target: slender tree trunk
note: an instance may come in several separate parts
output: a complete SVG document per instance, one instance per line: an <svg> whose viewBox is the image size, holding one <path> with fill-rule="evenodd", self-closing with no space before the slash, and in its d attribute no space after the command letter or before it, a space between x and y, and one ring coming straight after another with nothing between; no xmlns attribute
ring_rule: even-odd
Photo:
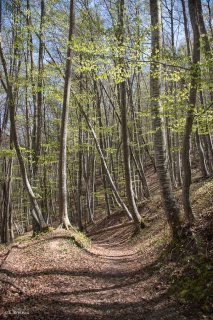
<svg viewBox="0 0 213 320"><path fill-rule="evenodd" d="M41 228L41 230L45 229L47 226L40 209L38 203L31 186L29 182L25 165L24 160L21 153L20 146L18 141L18 137L16 127L16 123L15 119L16 117L15 108L15 104L13 96L12 88L13 87L9 86L8 91L8 104L10 112L10 116L11 130L12 138L15 148L17 156L19 162L20 170L22 177L24 185L28 193L33 210L33 213L34 217L39 224Z"/></svg>
<svg viewBox="0 0 213 320"><path fill-rule="evenodd" d="M83 152L82 147L83 141L82 122L82 117L80 112L79 117L79 124L78 141L79 145L78 158L78 195L77 193L78 200L77 198L78 205L77 203L78 208L77 211L78 211L77 215L78 221L78 227L81 232L83 230L82 217L82 185L83 171L82 167L83 161Z"/></svg>
<svg viewBox="0 0 213 320"><path fill-rule="evenodd" d="M205 141L207 142L206 145L208 151L209 161L209 166L211 175L213 175L213 146L211 137L210 133L209 133L205 135L204 140Z"/></svg>
<svg viewBox="0 0 213 320"><path fill-rule="evenodd" d="M143 190L143 194L146 199L150 198L150 194L149 189L146 178L143 165L142 157L140 149L139 134L142 135L141 125L139 121L136 120L135 113L131 86L129 84L129 89L128 94L132 112L134 127L135 134L134 134L137 146L137 148L134 152L133 147L130 147L130 153L135 164L136 170L137 171L142 184ZM137 91L137 95L141 94L140 93L140 87L138 83ZM140 103L139 101L138 104Z"/></svg>
<svg viewBox="0 0 213 320"><path fill-rule="evenodd" d="M211 62L213 57L212 51L210 43L205 25L203 16L202 5L201 0L193 0L197 3L195 5L194 3L192 4L196 7L197 15L197 19L196 23L198 23L200 35L202 36L202 40L204 44L204 53L207 60L209 64L209 68L210 86L210 93L211 101L213 101L213 91L212 87L213 79L213 67Z"/></svg>
<svg viewBox="0 0 213 320"><path fill-rule="evenodd" d="M196 140L197 144L199 157L200 163L200 167L202 174L203 178L206 179L209 177L209 173L206 165L206 160L204 155L204 151L202 145L202 144L198 130L199 129L196 129L195 136L196 136Z"/></svg>
<svg viewBox="0 0 213 320"><path fill-rule="evenodd" d="M187 49L187 53L189 56L191 51L190 44L190 37L188 29L188 24L185 4L185 0L181 0L183 13L184 23L184 29L186 41Z"/></svg>
<svg viewBox="0 0 213 320"><path fill-rule="evenodd" d="M118 202L125 212L130 220L134 219L133 218L129 210L122 199L121 198L114 182L113 181L107 165L104 155L102 151L96 134L85 112L80 104L79 103L79 107L85 119L93 137L96 145L97 150L100 156L102 162L110 185Z"/></svg>
<svg viewBox="0 0 213 320"><path fill-rule="evenodd" d="M39 41L38 69L37 92L37 99L34 92L33 92L34 98L34 116L33 141L32 145L33 147L33 175L34 181L38 181L37 177L39 168L39 158L41 154L42 130L42 126L43 118L42 120L43 98L43 77L44 69L43 65L44 49L44 30L45 8L45 4L44 0L41 0L41 11ZM38 222L33 218L33 230L34 234L41 231ZM33 56L31 56L31 72L32 74L34 69L33 62ZM32 40L29 35L30 41L30 46L32 46ZM33 91L35 90L35 84L32 83L33 87L32 86ZM32 20L29 20L29 27ZM31 76L33 83L34 81L33 76ZM28 7L30 11L30 6L28 2ZM33 50L31 47L30 52ZM41 206L42 208L42 201Z"/></svg>
<svg viewBox="0 0 213 320"><path fill-rule="evenodd" d="M15 77L17 76L17 72L19 71L19 66L16 71L14 67L13 68L13 73L9 75L7 64L5 59L2 47L1 38L0 39L0 59L2 63L4 73L6 81L6 89L8 100L8 107L10 116L11 134L12 139L16 152L19 164L21 174L23 181L24 186L29 196L30 201L33 208L33 213L35 218L40 225L42 230L46 228L47 225L43 217L36 198L28 179L28 177L24 161L18 140L18 137L16 125L16 101L17 91L13 87L15 84L11 82L10 76ZM16 55L14 55L13 66L17 66L16 65ZM17 41L15 37L14 42ZM0 12L1 17L2 12ZM15 53L18 54L18 52Z"/></svg>
<svg viewBox="0 0 213 320"><path fill-rule="evenodd" d="M181 187L182 186L182 182L181 165L181 155L179 143L179 137L180 135L177 131L175 134L175 148L179 150L176 150L175 154L176 162L176 177L177 187Z"/></svg>
<svg viewBox="0 0 213 320"><path fill-rule="evenodd" d="M211 0L206 0L207 4L209 17L209 21L208 21L209 23L209 27L211 31L211 37L213 37L213 33L212 20L212 13L210 3Z"/></svg>
<svg viewBox="0 0 213 320"><path fill-rule="evenodd" d="M121 125L122 137L123 155L124 167L125 179L127 199L129 207L133 217L134 222L138 228L145 226L138 211L135 201L134 196L132 185L131 171L130 164L130 154L129 141L127 121L127 112L126 89L126 82L122 81L119 85L119 92L121 115ZM124 42L124 0L119 0L118 32L118 36L119 46L121 50ZM122 68L123 73L124 71L124 59L121 57L119 62Z"/></svg>
<svg viewBox="0 0 213 320"><path fill-rule="evenodd" d="M78 227L81 232L83 230L82 217L82 190L83 170L83 148L82 150L83 144L83 138L82 119L83 121L81 112L79 112L78 121L79 128L78 129L78 142L79 146L78 155L78 184L77 203L77 217ZM81 73L80 86L80 92L82 92L82 75Z"/></svg>
<svg viewBox="0 0 213 320"><path fill-rule="evenodd" d="M36 150L36 158L40 157L41 149L42 129L42 116L43 96L43 74L44 70L43 66L44 46L44 34L43 30L44 28L45 8L45 4L44 0L41 0L41 16L40 29L39 46L39 50L38 71L38 82L37 103L37 123ZM37 165L38 163L38 158L36 161Z"/></svg>
<svg viewBox="0 0 213 320"><path fill-rule="evenodd" d="M197 18L197 14L195 4L195 0L188 0L190 18L193 31L193 48L192 57L191 80L190 91L189 95L188 108L186 119L183 141L182 155L183 175L183 190L182 188L183 205L186 218L189 223L192 223L195 218L192 209L190 199L191 172L190 153L190 143L193 123L194 113L196 102L197 88L199 87L200 69L199 71L200 51L200 38L198 26L196 16Z"/></svg>
<svg viewBox="0 0 213 320"><path fill-rule="evenodd" d="M98 89L97 82L98 81L94 80L94 89L96 94L96 98L97 104L96 102L98 115L99 127L100 132L99 135L100 147L104 155L104 140L102 130L103 127L101 109L101 102ZM109 200L109 196L107 192L107 182L105 169L103 163L103 161L101 161L102 171L102 177L104 190L106 206L107 206L107 213L109 217L111 214L111 212Z"/></svg>
<svg viewBox="0 0 213 320"><path fill-rule="evenodd" d="M69 35L69 39L68 37L69 42L67 50L67 55L65 77L63 104L61 122L60 146L59 165L59 212L61 217L61 221L65 228L69 228L71 225L69 219L68 213L67 190L67 168L66 170L67 162L67 131L69 111L70 94L71 86L72 61L73 53L71 49L71 42L73 38L74 33L75 21L74 22L75 16L75 0L70 0L70 14Z"/></svg>

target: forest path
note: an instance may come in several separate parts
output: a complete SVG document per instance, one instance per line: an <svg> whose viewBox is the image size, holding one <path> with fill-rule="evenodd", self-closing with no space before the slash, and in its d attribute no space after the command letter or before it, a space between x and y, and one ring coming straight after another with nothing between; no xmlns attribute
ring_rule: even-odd
<svg viewBox="0 0 213 320"><path fill-rule="evenodd" d="M51 234L40 239L21 243L13 247L8 255L1 254L1 271L5 273L8 279L23 289L25 293L21 295L16 289L9 286L7 291L2 292L0 314L5 319L45 319L94 320L99 319L112 320L161 320L176 320L194 319L196 318L182 315L176 301L169 297L166 285L159 279L157 262L152 259L152 255L142 251L124 241L126 234L133 232L130 225L127 230L122 229L110 234L106 232L93 237L93 242L89 249L82 250L73 245L73 243L65 230L55 231Z"/></svg>
<svg viewBox="0 0 213 320"><path fill-rule="evenodd" d="M174 300L169 297L167 293L167 289L157 276L156 272L158 267L149 258L135 247L123 242L119 243L114 242L106 232L102 238L106 238L106 242L102 239L102 241L98 240L93 240L93 245L90 251L96 262L96 266L99 267L104 275L104 289L99 281L100 292L98 302L103 313L101 319L126 319L130 320L139 319L143 320L176 319L191 319L187 316L181 315L179 309Z"/></svg>

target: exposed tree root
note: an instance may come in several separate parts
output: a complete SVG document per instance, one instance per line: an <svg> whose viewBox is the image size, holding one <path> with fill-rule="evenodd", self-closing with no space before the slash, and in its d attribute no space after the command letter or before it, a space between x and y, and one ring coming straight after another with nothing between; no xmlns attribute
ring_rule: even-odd
<svg viewBox="0 0 213 320"><path fill-rule="evenodd" d="M56 229L57 230L66 229L68 231L72 230L72 231L76 232L76 229L70 224L66 224L63 222L64 223L60 223Z"/></svg>
<svg viewBox="0 0 213 320"><path fill-rule="evenodd" d="M18 290L20 294L26 294L22 288L14 283L13 282L13 281L8 279L0 278L0 282L11 286Z"/></svg>

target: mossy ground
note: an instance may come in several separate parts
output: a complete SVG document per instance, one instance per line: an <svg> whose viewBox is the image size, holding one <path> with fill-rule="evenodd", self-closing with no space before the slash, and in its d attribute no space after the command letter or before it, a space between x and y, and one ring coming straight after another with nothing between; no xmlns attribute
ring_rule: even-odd
<svg viewBox="0 0 213 320"><path fill-rule="evenodd" d="M175 276L172 282L171 291L176 297L180 301L183 303L189 303L205 312L208 316L213 313L213 181L201 181L192 185L191 196L193 210L196 218L196 221L192 229L193 238L187 238L176 246L174 251L178 252L175 258L176 264L181 267L180 273Z"/></svg>
<svg viewBox="0 0 213 320"><path fill-rule="evenodd" d="M137 243L140 251L146 254L148 260L155 259L156 263L159 267L159 272L161 279L168 285L168 290L172 296L183 305L191 305L192 309L200 310L208 316L213 313L213 180L207 180L205 181L201 180L193 184L191 190L191 198L193 210L196 218L196 221L190 232L186 226L186 230L183 229L184 235L183 239L178 242L172 241L167 223L163 211L162 199L158 193L153 198L146 202L145 206L141 208L143 217L146 223L147 227L130 240L133 245ZM177 190L176 194L181 210L181 216L184 223L184 216L181 204L181 190Z"/></svg>

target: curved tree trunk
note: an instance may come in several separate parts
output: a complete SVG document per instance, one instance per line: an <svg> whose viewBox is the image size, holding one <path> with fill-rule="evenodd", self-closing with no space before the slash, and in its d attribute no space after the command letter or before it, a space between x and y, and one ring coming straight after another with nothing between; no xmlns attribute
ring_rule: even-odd
<svg viewBox="0 0 213 320"><path fill-rule="evenodd" d="M6 85L5 89L7 94L8 100L8 108L10 117L11 131L12 141L13 141L17 156L19 164L21 174L24 186L29 196L30 201L33 209L32 211L35 218L41 227L42 230L46 228L47 226L40 209L35 195L29 182L27 173L23 157L21 151L20 146L18 141L18 137L16 125L16 102L14 90L13 85L10 79L6 61L4 55L2 47L1 38L0 39L0 59L2 63L4 73L6 81ZM15 61L13 61L14 66L15 65ZM13 58L16 59L16 57ZM1 11L0 14L1 16ZM12 81L14 80L13 78Z"/></svg>
<svg viewBox="0 0 213 320"><path fill-rule="evenodd" d="M40 209L36 198L29 181L28 179L27 172L25 167L24 160L22 156L18 140L15 117L16 117L15 112L15 104L13 96L12 88L13 87L9 86L8 91L8 103L10 114L11 132L12 136L12 140L14 144L17 156L24 185L29 196L30 200L33 210L32 210L34 217L39 224L41 230L45 229L47 226Z"/></svg>
<svg viewBox="0 0 213 320"><path fill-rule="evenodd" d="M127 215L129 219L129 220L133 220L133 219L132 215L122 199L121 198L114 182L109 171L105 158L99 143L98 138L89 120L87 115L83 109L83 108L80 103L78 103L82 114L84 117L90 130L95 142L97 150L100 156L104 170L108 179L109 184L111 187L114 193L116 199L118 203L123 209L124 211Z"/></svg>

